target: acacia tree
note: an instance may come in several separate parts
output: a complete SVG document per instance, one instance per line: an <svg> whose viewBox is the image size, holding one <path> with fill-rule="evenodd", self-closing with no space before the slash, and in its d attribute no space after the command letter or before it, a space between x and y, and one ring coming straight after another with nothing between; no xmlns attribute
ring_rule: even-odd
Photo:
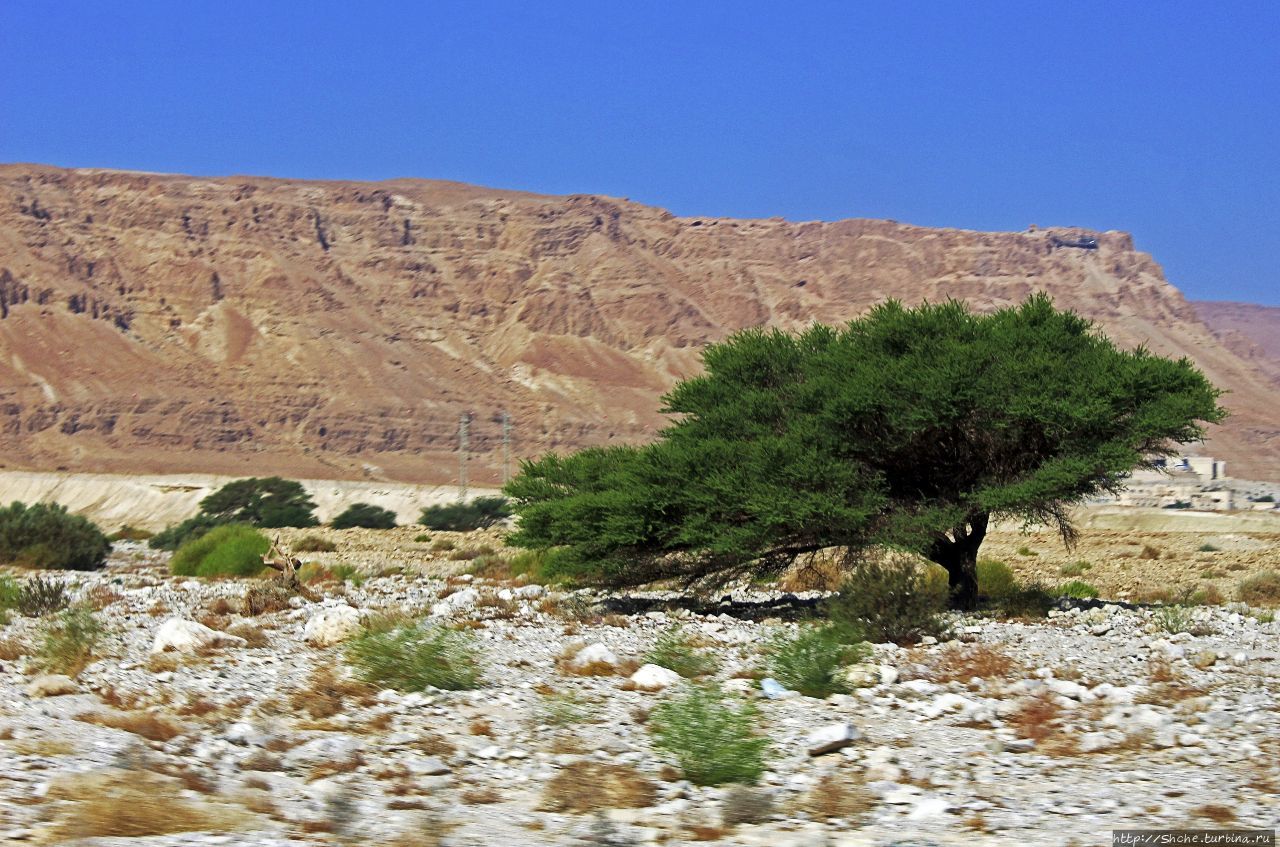
<svg viewBox="0 0 1280 847"><path fill-rule="evenodd" d="M249 478L232 481L200 501L201 514L217 522L234 522L269 528L317 526L318 522L314 514L315 503L301 483L276 476L264 478Z"/></svg>
<svg viewBox="0 0 1280 847"><path fill-rule="evenodd" d="M551 569L589 582L638 583L675 575L693 579L781 569L806 554L834 547L854 552L882 543L916 550L948 570L953 604L964 609L977 602L976 555L992 520L1012 518L1054 525L1069 546L1076 538L1067 508L1094 494L1117 491L1128 473L1203 435L1203 424L1222 420L1217 391L1190 361L1119 349L1082 316L1056 309L1044 294L1016 306L979 316L957 301L909 309L893 300L839 329L818 324L799 334L749 329L704 350L704 374L677 384L666 397L663 411L676 417L654 444L593 450L527 462L506 490L521 521L511 543L551 551Z"/></svg>

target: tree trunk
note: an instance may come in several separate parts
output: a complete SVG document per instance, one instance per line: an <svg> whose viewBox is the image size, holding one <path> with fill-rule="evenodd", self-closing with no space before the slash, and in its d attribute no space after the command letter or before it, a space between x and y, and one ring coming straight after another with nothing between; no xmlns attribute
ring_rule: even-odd
<svg viewBox="0 0 1280 847"><path fill-rule="evenodd" d="M965 524L954 528L950 534L940 533L930 548L929 558L947 570L949 577L950 601L953 608L968 610L976 607L978 599L978 588L976 568L977 554L988 528L989 514L984 512L969 515Z"/></svg>

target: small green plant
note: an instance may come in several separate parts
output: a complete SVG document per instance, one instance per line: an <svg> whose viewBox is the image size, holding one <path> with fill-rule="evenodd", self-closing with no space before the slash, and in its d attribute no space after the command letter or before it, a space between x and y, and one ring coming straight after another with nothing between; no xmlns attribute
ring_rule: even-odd
<svg viewBox="0 0 1280 847"><path fill-rule="evenodd" d="M40 667L49 673L60 673L75 677L92 660L93 652L103 633L103 628L95 616L86 608L73 608L66 610L44 627L36 660Z"/></svg>
<svg viewBox="0 0 1280 847"><path fill-rule="evenodd" d="M356 639L347 649L347 658L363 681L402 691L422 691L431 687L447 690L465 690L477 688L482 683L478 651L471 636L463 632L421 623L381 632L367 632Z"/></svg>
<svg viewBox="0 0 1280 847"><path fill-rule="evenodd" d="M1219 552L1221 548L1211 543L1204 543L1197 548L1199 552L1206 552L1210 553L1215 552Z"/></svg>
<svg viewBox="0 0 1280 847"><path fill-rule="evenodd" d="M170 525L150 538L147 545L153 549L174 551L186 544L203 536L215 528L226 524L230 521L225 519L199 514L176 524Z"/></svg>
<svg viewBox="0 0 1280 847"><path fill-rule="evenodd" d="M718 785L728 783L755 783L764 771L768 740L757 733L757 712L751 704L729 697L715 685L692 685L686 692L655 707L648 722L656 746L673 754L687 778L697 785Z"/></svg>
<svg viewBox="0 0 1280 847"><path fill-rule="evenodd" d="M428 533L420 533L414 537L413 541L416 543L426 543L431 541L432 536Z"/></svg>
<svg viewBox="0 0 1280 847"><path fill-rule="evenodd" d="M1266 571L1254 575L1240 582L1237 590L1239 599L1252 606L1273 606L1280 605L1280 572L1272 571Z"/></svg>
<svg viewBox="0 0 1280 847"><path fill-rule="evenodd" d="M155 535L152 532L126 524L121 527L115 532L107 536L109 541L147 541Z"/></svg>
<svg viewBox="0 0 1280 847"><path fill-rule="evenodd" d="M67 608L70 602L66 584L57 580L34 577L24 581L17 591L15 599L15 608L23 615L29 617L38 617Z"/></svg>
<svg viewBox="0 0 1280 847"><path fill-rule="evenodd" d="M396 515L394 511L366 503L354 503L333 519L331 526L336 529L357 528L380 529L390 529L396 526Z"/></svg>
<svg viewBox="0 0 1280 847"><path fill-rule="evenodd" d="M658 665L675 672L685 678L693 678L714 673L718 667L718 662L714 656L697 649L691 644L688 636L677 626L669 629L660 636L652 649L644 658L644 662Z"/></svg>
<svg viewBox="0 0 1280 847"><path fill-rule="evenodd" d="M1192 619L1189 610L1179 605L1167 605L1157 608L1153 613L1153 621L1158 629L1166 633L1174 634L1191 631Z"/></svg>
<svg viewBox="0 0 1280 847"><path fill-rule="evenodd" d="M1086 561L1081 560L1074 563L1062 566L1059 571L1060 575L1064 577L1079 577L1083 575L1092 568L1092 564Z"/></svg>
<svg viewBox="0 0 1280 847"><path fill-rule="evenodd" d="M0 507L0 563L12 563L27 567L68 570L94 570L102 567L110 550L110 542L97 526L83 516L70 514L63 505L38 502L30 506L16 501L7 507Z"/></svg>
<svg viewBox="0 0 1280 847"><path fill-rule="evenodd" d="M214 529L193 541L187 543L174 554L170 563L171 572L176 575L205 577L228 576L253 576L263 571L262 557L269 551L270 543L266 536L252 527L240 524L228 524Z"/></svg>
<svg viewBox="0 0 1280 847"><path fill-rule="evenodd" d="M362 585L367 578L366 574L350 564L340 563L329 565L307 562L297 572L298 579L302 582L308 584L323 582L335 582L339 583L348 582L356 586Z"/></svg>
<svg viewBox="0 0 1280 847"><path fill-rule="evenodd" d="M978 593L982 597L993 600L998 600L1017 590L1019 586L1016 578L1011 568L1003 562L989 559L984 559L977 562Z"/></svg>
<svg viewBox="0 0 1280 847"><path fill-rule="evenodd" d="M293 551L297 553L333 552L338 549L337 544L333 542L316 535L306 535L291 545Z"/></svg>
<svg viewBox="0 0 1280 847"><path fill-rule="evenodd" d="M1056 592L1059 596L1066 597L1073 599L1092 599L1098 597L1098 590L1092 584L1079 580L1072 580L1057 587Z"/></svg>
<svg viewBox="0 0 1280 847"><path fill-rule="evenodd" d="M481 497L470 501L430 506L423 509L418 522L431 530L465 532L494 526L511 516L511 511L508 501L502 497Z"/></svg>
<svg viewBox="0 0 1280 847"><path fill-rule="evenodd" d="M1276 619L1276 613L1272 610L1263 610L1252 613L1252 617L1260 623L1268 624L1274 622Z"/></svg>
<svg viewBox="0 0 1280 847"><path fill-rule="evenodd" d="M1039 555L1038 552L1026 546L1022 546L1017 549L1017 554L1024 557L1035 557Z"/></svg>
<svg viewBox="0 0 1280 847"><path fill-rule="evenodd" d="M906 557L893 557L883 560L869 560L861 562L855 567L837 595L827 602L825 610L831 621L852 630L864 633L867 639L877 642L914 643L924 636L941 636L947 629L940 615L947 602L947 586L945 581L931 577L932 568L921 567Z"/></svg>
<svg viewBox="0 0 1280 847"><path fill-rule="evenodd" d="M513 577L524 576L532 580L540 582L545 581L546 568L549 556L548 551L542 550L522 550L508 560L508 564Z"/></svg>
<svg viewBox="0 0 1280 847"><path fill-rule="evenodd" d="M1044 618L1057 602L1055 596L1037 581L1025 586L1021 586L999 599L996 609L999 616L1010 618Z"/></svg>
<svg viewBox="0 0 1280 847"><path fill-rule="evenodd" d="M870 646L861 639L859 633L846 626L828 624L820 626L803 626L795 636L784 634L776 635L766 648L769 674L788 688L810 697L823 698L835 693L848 692L848 685L839 675L845 667L863 660L870 655Z"/></svg>
<svg viewBox="0 0 1280 847"><path fill-rule="evenodd" d="M437 538L431 545L431 551L439 553L453 551L456 546L452 540L443 538Z"/></svg>
<svg viewBox="0 0 1280 847"><path fill-rule="evenodd" d="M565 694L553 694L545 696L535 711L535 719L536 723L558 728L585 722L590 718L592 713L587 703L571 693Z"/></svg>

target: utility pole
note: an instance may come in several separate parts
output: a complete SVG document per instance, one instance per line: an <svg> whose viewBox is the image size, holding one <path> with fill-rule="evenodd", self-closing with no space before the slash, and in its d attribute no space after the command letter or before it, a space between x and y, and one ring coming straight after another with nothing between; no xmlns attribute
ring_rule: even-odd
<svg viewBox="0 0 1280 847"><path fill-rule="evenodd" d="M459 437L459 472L460 500L465 501L467 497L468 481L468 466L469 434L470 412L463 412L460 418Z"/></svg>
<svg viewBox="0 0 1280 847"><path fill-rule="evenodd" d="M504 485L510 480L511 444L511 423L509 414L504 410L502 414L503 456L503 481Z"/></svg>

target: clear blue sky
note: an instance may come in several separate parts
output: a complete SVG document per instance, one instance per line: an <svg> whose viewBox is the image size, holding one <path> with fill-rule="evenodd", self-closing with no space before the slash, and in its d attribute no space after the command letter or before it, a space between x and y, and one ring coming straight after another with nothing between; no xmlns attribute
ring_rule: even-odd
<svg viewBox="0 0 1280 847"><path fill-rule="evenodd" d="M555 193L589 192L628 197L686 214L823 219L885 217L921 224L990 230L1062 224L1131 231L1189 297L1280 302L1280 2L1015 3L1011 2L554 2L205 1L0 2L0 160L192 173L371 179L415 175Z"/></svg>

